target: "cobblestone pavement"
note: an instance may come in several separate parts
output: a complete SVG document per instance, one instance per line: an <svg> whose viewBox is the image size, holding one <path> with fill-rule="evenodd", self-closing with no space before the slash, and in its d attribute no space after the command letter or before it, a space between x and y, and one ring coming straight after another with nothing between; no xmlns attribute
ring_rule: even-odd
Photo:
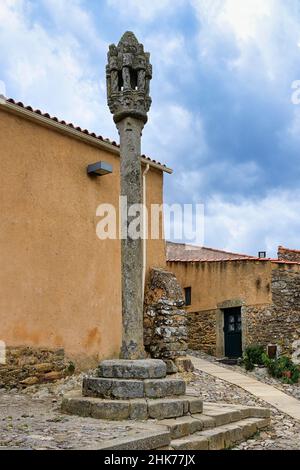
<svg viewBox="0 0 300 470"><path fill-rule="evenodd" d="M76 449L81 448L94 447L108 440L129 435L136 436L140 431L135 424L129 421L123 422L112 422L101 420L95 420L91 418L83 418L72 416L62 415L58 409L59 402L49 398L39 399L19 393L6 393L0 390L0 450L4 448L9 449L64 449Z"/></svg>
<svg viewBox="0 0 300 470"><path fill-rule="evenodd" d="M78 388L82 380L82 375L62 380L56 384L29 387L23 391L12 390L14 391L0 390L0 449L74 449L92 447L114 438L118 438L130 435L135 436L143 430L147 430L147 423L121 422L115 422L65 415L60 413L59 407L63 393L71 389ZM265 402L257 399L247 392L226 382L196 370L194 374L188 377L193 379L188 384L188 393L201 397L206 401L250 405L267 406ZM272 427L246 443L240 445L235 449L300 449L300 425L290 418L272 409Z"/></svg>
<svg viewBox="0 0 300 470"><path fill-rule="evenodd" d="M194 380L188 385L188 392L192 393L198 390L201 397L206 401L219 402L267 407L271 409L271 426L267 431L263 431L253 439L241 444L234 449L239 450L239 449L260 450L300 450L300 425L297 421L286 415L281 413L262 400L255 397L251 394L241 388L211 376L201 371L196 370L194 374ZM216 363L216 359L201 352L190 351L190 355L194 355ZM223 366L241 372L241 367L222 365ZM270 382L271 386L274 383Z"/></svg>

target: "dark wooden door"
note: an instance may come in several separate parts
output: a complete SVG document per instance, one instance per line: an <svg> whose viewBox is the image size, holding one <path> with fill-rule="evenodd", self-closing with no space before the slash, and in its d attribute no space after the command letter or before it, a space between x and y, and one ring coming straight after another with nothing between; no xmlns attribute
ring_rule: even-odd
<svg viewBox="0 0 300 470"><path fill-rule="evenodd" d="M225 356L229 358L237 358L242 356L242 335L241 312L241 307L237 308L232 308L224 310L224 325L225 347Z"/></svg>

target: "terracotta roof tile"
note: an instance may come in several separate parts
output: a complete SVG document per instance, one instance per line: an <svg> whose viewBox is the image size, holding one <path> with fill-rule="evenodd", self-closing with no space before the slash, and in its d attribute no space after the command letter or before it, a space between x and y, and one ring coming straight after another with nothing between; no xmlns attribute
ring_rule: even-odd
<svg viewBox="0 0 300 470"><path fill-rule="evenodd" d="M217 249L210 248L170 242L167 242L167 262L212 262L221 261L244 260L255 260L266 261L266 258L259 258L247 255L229 252Z"/></svg>
<svg viewBox="0 0 300 470"><path fill-rule="evenodd" d="M49 113L43 113L40 109L35 110L30 106L26 106L21 102L16 102L14 99L10 98L5 101L19 107L27 110L33 113L44 117L55 122L65 126L69 127L92 137L96 139L107 143L115 147L119 148L120 146L116 142L111 140L107 138L103 138L101 135L97 136L94 132L90 132L86 129L83 130L81 127L77 126L77 127L72 123L67 124L65 120L60 120L56 117L52 117ZM167 166L158 161L152 159L142 154L142 158L143 158L162 167L167 169Z"/></svg>

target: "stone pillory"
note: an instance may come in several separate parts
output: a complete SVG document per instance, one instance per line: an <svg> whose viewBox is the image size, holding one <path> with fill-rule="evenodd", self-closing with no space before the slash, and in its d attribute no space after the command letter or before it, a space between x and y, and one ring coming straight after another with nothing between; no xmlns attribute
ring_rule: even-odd
<svg viewBox="0 0 300 470"><path fill-rule="evenodd" d="M197 425L197 430L202 430L201 414L203 410L202 398L186 396L186 384L182 378L167 378L167 365L162 359L146 359L143 340L142 257L142 239L134 239L127 235L121 241L122 287L122 318L123 322L121 359L106 360L101 362L94 376L84 378L81 395L74 394L66 395L62 403L62 409L67 413L94 418L115 420L128 419L135 420L156 419L161 420L166 419L167 439L157 444L160 448L170 443L173 426L177 437L185 436L196 431L195 426L191 432L185 420L190 420ZM127 197L127 206L142 203L141 161L140 156L141 134L151 102L149 95L149 82L151 78L151 67L149 61L149 54L145 54L142 46L132 33L126 32L117 46L110 46L107 70L108 102L120 135L121 177L121 194ZM183 305L182 295L173 277L168 284L171 292L166 288L164 292L173 296L167 304L167 299L157 298L157 304L163 305L169 317L178 317L177 328L173 326L181 342L164 343L162 350L167 350L164 357L171 358L174 347L185 351L185 320L179 308ZM152 277L156 277L155 287L162 287L167 273L155 272ZM180 440L180 447L175 445L174 449L191 449L190 442ZM200 436L201 446L195 447L209 449L208 438ZM160 331L172 333L167 322L168 329L161 319ZM116 446L114 441L112 448L125 449L138 447ZM174 421L169 421L173 418L182 418L182 422ZM123 231L124 215L122 211L121 220ZM190 416L196 414L195 420ZM128 221L126 216L126 222L128 230Z"/></svg>
<svg viewBox="0 0 300 470"><path fill-rule="evenodd" d="M147 122L147 114L151 105L151 99L149 95L150 89L150 81L152 77L152 67L149 60L150 58L150 53L145 53L143 45L138 42L135 36L132 32L126 32L121 39L117 47L114 45L110 45L108 55L108 64L106 68L107 88L108 105L116 123L128 116L134 117L141 120L145 123Z"/></svg>
<svg viewBox="0 0 300 470"><path fill-rule="evenodd" d="M144 52L143 44L139 44L133 32L126 32L122 37L118 45L110 45L108 55L108 64L106 69L108 105L113 116L120 136L120 153L121 161L120 176L121 196L126 197L127 207L121 214L121 229L122 233L121 248L122 282L122 319L123 323L121 357L128 360L141 359L145 357L143 337L143 252L142 237L136 238L131 237L129 227L133 217L129 216L128 209L134 205L139 205L143 204L141 165L140 159L141 153L141 137L143 128L147 120L147 113L150 109L151 101L149 94L149 86L152 75L152 68L149 61L150 54Z"/></svg>

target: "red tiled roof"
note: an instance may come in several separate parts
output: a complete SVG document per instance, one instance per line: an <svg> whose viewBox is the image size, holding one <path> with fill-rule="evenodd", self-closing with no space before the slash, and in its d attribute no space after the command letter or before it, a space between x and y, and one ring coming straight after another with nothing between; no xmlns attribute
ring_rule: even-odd
<svg viewBox="0 0 300 470"><path fill-rule="evenodd" d="M241 261L260 261L264 262L269 261L275 264L300 265L299 261L282 260L269 258L260 258L243 254L229 252L222 250L210 248L177 243L167 242L166 245L166 250L167 262L174 263L193 263L216 262Z"/></svg>
<svg viewBox="0 0 300 470"><path fill-rule="evenodd" d="M60 120L56 117L50 116L50 113L43 113L40 109L35 110L30 106L26 106L21 102L17 102L11 98L5 99L5 101L19 107L31 112L34 114L42 116L50 120L72 129L96 139L104 142L114 147L119 148L120 146L116 142L104 137L100 135L97 136L94 132L91 132L78 126L77 127L72 123L68 123L64 120ZM158 161L152 159L144 155L141 155L142 158L147 160L164 168L167 169L167 166Z"/></svg>
<svg viewBox="0 0 300 470"><path fill-rule="evenodd" d="M259 258L247 255L229 252L217 249L210 248L206 247L199 247L191 245L182 244L170 242L167 242L166 246L167 258L167 262L212 262L221 261L244 260L255 260L266 261L266 258Z"/></svg>
<svg viewBox="0 0 300 470"><path fill-rule="evenodd" d="M300 265L300 261L281 260L279 259L270 259L271 262L277 264L275 263L280 264L285 264L296 265Z"/></svg>

